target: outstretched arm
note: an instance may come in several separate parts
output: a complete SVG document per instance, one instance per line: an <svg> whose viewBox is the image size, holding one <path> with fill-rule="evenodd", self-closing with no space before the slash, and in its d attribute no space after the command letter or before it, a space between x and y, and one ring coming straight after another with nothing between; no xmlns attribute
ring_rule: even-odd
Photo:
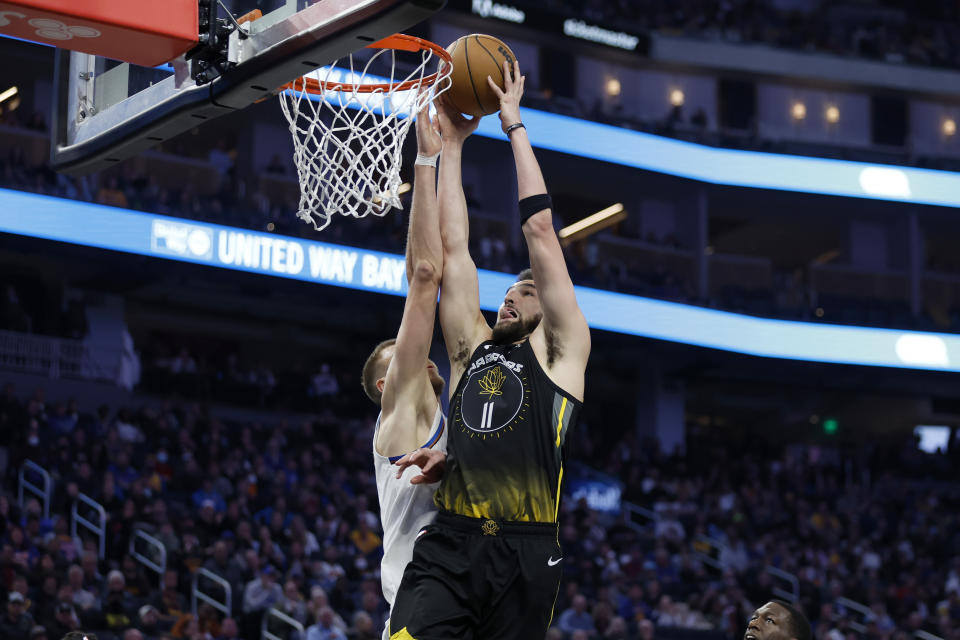
<svg viewBox="0 0 960 640"><path fill-rule="evenodd" d="M415 166L415 174L406 252L408 292L392 359L386 374L381 401L382 416L376 444L377 452L388 455L407 452L422 443L416 442L416 425L434 416L417 416L434 410L435 406L424 406L432 393L425 371L432 338L439 285L443 267L443 255L440 237L435 168L418 162ZM439 126L431 120L425 108L418 115L416 123L418 156L432 157L440 152Z"/></svg>
<svg viewBox="0 0 960 640"><path fill-rule="evenodd" d="M469 253L469 224L461 174L461 160L464 141L478 126L480 118L467 119L441 99L437 113L443 138L443 152L441 156L438 192L440 207L440 225L443 249L444 268L440 308L440 321L451 364L450 392L453 393L473 349L490 335L490 329L480 311L477 269Z"/></svg>
<svg viewBox="0 0 960 640"><path fill-rule="evenodd" d="M557 236L554 230L551 209L545 208L533 213L523 224L522 230L528 247L530 262L543 312L544 334L547 340L548 369L561 368L579 372L579 387L574 380L565 379L567 390L580 396L582 392L582 376L590 350L590 335L587 322L577 303L574 289ZM527 197L546 194L546 186L539 165L524 127L510 127L521 122L519 104L523 91L525 78L519 74L519 64L515 60L512 71L504 61L504 74L505 90L501 90L488 76L488 82L500 100L500 116L502 128L509 137L515 161L518 180L518 194L521 201Z"/></svg>
<svg viewBox="0 0 960 640"><path fill-rule="evenodd" d="M440 236L436 183L437 168L426 163L431 159L436 164L442 145L438 120L431 119L427 106L417 116L415 127L417 140L418 160L414 167L414 185L412 196L405 257L407 282L409 286L413 282L417 261L426 261L440 274L442 266L442 246ZM424 159L422 164L420 158Z"/></svg>

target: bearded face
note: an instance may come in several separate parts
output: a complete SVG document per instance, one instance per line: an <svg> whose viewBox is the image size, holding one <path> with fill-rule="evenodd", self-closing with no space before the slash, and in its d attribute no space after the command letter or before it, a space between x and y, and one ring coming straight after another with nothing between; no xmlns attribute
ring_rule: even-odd
<svg viewBox="0 0 960 640"><path fill-rule="evenodd" d="M497 321L493 329L492 340L498 344L507 344L519 341L530 335L536 328L542 319L542 311L536 288L532 280L523 280L513 285L508 290L500 307L498 313Z"/></svg>
<svg viewBox="0 0 960 640"><path fill-rule="evenodd" d="M497 344L509 344L517 342L529 336L536 328L542 319L542 313L538 313L533 318L525 318L521 317L514 321L498 321L493 328L492 335L493 342Z"/></svg>

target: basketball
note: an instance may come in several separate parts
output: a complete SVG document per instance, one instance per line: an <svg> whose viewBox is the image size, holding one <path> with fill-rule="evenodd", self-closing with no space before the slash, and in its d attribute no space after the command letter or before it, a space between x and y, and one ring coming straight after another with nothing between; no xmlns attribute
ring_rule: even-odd
<svg viewBox="0 0 960 640"><path fill-rule="evenodd" d="M459 38L446 48L453 60L453 70L450 77L451 86L444 96L461 113L477 116L493 114L499 110L499 100L485 79L490 75L500 88L504 89L503 62L507 61L512 69L515 59L514 54L504 42L492 36L481 34L472 34Z"/></svg>

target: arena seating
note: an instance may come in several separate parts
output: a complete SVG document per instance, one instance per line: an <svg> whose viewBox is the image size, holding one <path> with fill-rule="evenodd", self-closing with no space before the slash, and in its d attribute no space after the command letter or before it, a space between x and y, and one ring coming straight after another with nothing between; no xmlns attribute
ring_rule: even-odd
<svg viewBox="0 0 960 640"><path fill-rule="evenodd" d="M330 411L289 426L219 417L205 405L170 402L90 410L46 404L43 389L23 394L8 384L0 398L0 429L7 458L0 507L0 575L4 597L20 592L33 622L58 630L77 625L111 639L136 627L148 638L258 638L268 610L267 629L284 638L323 619L351 638L375 638L386 614L377 573L380 545L377 499L369 460L374 412L335 403L336 392L325 396ZM800 601L817 626L817 638L842 638L855 631L868 638L900 639L922 630L953 640L960 625L960 566L957 562L960 495L948 479L958 460L922 453L902 443L846 450L793 447L782 452L758 443L732 441L694 430L685 455L663 456L655 444L630 437L594 456L574 442L578 457L624 482L622 515L610 516L568 499L563 506L561 542L570 559L551 634L561 638L665 638L715 640L740 636L748 612L773 592ZM0 621L4 638L16 638L10 611ZM19 506L16 488L26 480L31 485ZM80 546L70 533L78 521ZM349 376L327 370L338 383ZM49 495L38 469L49 475ZM103 507L103 523L92 505Z"/></svg>

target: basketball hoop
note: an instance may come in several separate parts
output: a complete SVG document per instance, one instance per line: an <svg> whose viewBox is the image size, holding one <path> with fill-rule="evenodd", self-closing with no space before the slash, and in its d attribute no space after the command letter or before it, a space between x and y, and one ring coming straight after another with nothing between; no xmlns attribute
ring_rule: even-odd
<svg viewBox="0 0 960 640"><path fill-rule="evenodd" d="M297 215L318 230L325 229L334 213L359 218L371 214L383 216L392 208L399 208L400 167L402 146L414 117L424 106L448 89L452 63L450 55L440 46L423 39L403 34L396 34L367 46L378 51L356 72L352 54L344 59L347 72L336 62L281 87L280 94L281 106L292 134L301 195ZM399 79L398 52L420 53L420 61L414 70ZM367 74L375 60L385 63L388 54L390 71L389 81Z"/></svg>

